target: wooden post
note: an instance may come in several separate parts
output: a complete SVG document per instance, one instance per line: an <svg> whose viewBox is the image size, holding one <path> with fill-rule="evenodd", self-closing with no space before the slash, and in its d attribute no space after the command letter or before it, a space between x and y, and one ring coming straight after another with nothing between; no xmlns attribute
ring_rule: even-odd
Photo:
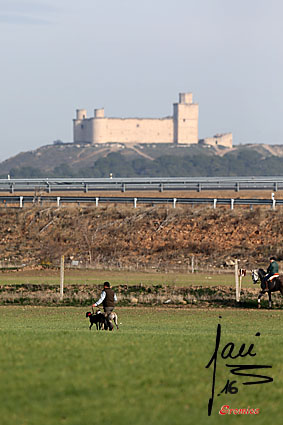
<svg viewBox="0 0 283 425"><path fill-rule="evenodd" d="M239 297L241 296L241 292L242 280L245 275L246 277L246 269L240 269L239 272L240 279L239 280Z"/></svg>
<svg viewBox="0 0 283 425"><path fill-rule="evenodd" d="M236 292L236 302L239 302L240 300L239 282L239 272L238 265L238 261L236 258L235 263L235 276Z"/></svg>
<svg viewBox="0 0 283 425"><path fill-rule="evenodd" d="M194 254L191 259L191 270L192 274L193 274L195 270L194 269Z"/></svg>
<svg viewBox="0 0 283 425"><path fill-rule="evenodd" d="M60 301L64 300L63 299L64 283L64 255L61 256L60 271Z"/></svg>

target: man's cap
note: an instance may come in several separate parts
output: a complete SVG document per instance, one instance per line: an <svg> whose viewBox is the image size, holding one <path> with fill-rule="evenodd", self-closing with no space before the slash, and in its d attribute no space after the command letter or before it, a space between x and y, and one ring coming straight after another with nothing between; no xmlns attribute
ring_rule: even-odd
<svg viewBox="0 0 283 425"><path fill-rule="evenodd" d="M271 258L270 256L270 260L274 260L275 262L276 259L273 255Z"/></svg>
<svg viewBox="0 0 283 425"><path fill-rule="evenodd" d="M111 288L110 287L110 283L108 282L104 282L104 286Z"/></svg>

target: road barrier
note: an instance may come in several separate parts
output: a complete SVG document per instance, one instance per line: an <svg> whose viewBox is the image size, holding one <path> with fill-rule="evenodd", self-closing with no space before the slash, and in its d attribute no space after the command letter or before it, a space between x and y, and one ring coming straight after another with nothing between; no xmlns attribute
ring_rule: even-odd
<svg viewBox="0 0 283 425"><path fill-rule="evenodd" d="M279 190L283 190L283 176L273 177L178 177L173 178L169 177L155 178L157 177L137 178L115 178L111 177L107 178L63 178L65 179L51 178L23 179L0 179L0 191L12 193L17 192L38 192L43 191L47 193L69 191L82 191L86 193L93 191L120 191L124 193L127 191L160 191L158 192L187 190L200 192L204 190L233 190L236 192L243 190L270 190L274 192Z"/></svg>
<svg viewBox="0 0 283 425"><path fill-rule="evenodd" d="M101 204L109 203L116 204L132 204L136 209L138 205L150 204L148 205L158 205L163 204L170 205L174 208L179 205L205 205L210 206L215 209L218 206L228 205L232 210L237 206L250 206L251 209L254 206L267 206L274 210L276 206L280 206L283 205L283 199L260 199L256 198L250 199L242 199L238 198L234 199L226 198L184 198L138 197L113 197L63 196L59 197L55 196L17 196L9 195L7 196L0 196L0 206L5 207L12 206L22 208L26 205L30 204L37 205L48 204L52 205L53 204L59 207L64 204L78 204L76 205L87 204L94 205L97 207Z"/></svg>

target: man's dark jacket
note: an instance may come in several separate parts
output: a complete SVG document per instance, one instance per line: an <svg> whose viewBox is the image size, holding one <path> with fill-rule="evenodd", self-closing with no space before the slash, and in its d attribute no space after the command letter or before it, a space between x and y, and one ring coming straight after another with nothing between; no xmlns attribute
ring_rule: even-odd
<svg viewBox="0 0 283 425"><path fill-rule="evenodd" d="M104 288L106 295L105 299L103 301L103 307L114 307L114 291L110 288Z"/></svg>

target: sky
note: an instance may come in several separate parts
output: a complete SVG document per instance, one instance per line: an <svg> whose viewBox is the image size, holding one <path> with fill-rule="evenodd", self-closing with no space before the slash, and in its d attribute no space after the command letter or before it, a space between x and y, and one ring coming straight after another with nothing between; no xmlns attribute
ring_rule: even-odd
<svg viewBox="0 0 283 425"><path fill-rule="evenodd" d="M282 24L283 0L80 0L0 0L0 44L1 60L0 99L0 138L1 142L0 161L24 151L35 149L59 139L65 142L72 142L72 122L76 109L85 108L91 117L95 108L104 107L106 116L113 117L161 117L173 114L172 104L178 101L178 92L193 92L194 102L199 104L199 138L208 137L220 132L233 132L233 143L258 143L283 144L282 100L283 96L283 29Z"/></svg>

